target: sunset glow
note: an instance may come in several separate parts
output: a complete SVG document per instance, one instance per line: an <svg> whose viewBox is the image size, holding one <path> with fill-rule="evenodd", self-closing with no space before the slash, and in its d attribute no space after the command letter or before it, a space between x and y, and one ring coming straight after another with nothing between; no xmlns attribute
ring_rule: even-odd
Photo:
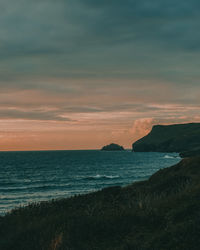
<svg viewBox="0 0 200 250"><path fill-rule="evenodd" d="M113 4L103 1L98 4L93 1L30 1L21 0L16 3L12 1L1 3L0 34L0 150L46 150L97 149L108 143L115 142L129 149L134 141L148 133L154 124L165 124L195 122L200 122L200 74L198 65L199 57L199 37L196 31L196 18L200 19L193 0L189 8L183 4L181 13L179 4L161 1L155 1L154 5L143 4L139 1L128 1L125 5L121 0ZM183 10L187 18L182 17Z"/></svg>

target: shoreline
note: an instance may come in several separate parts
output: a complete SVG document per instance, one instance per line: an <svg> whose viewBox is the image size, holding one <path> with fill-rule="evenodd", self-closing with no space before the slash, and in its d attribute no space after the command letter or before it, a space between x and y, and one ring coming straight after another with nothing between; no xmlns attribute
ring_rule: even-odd
<svg viewBox="0 0 200 250"><path fill-rule="evenodd" d="M20 166L20 169L16 168L14 171L18 172L18 178L23 177L24 170L26 173L26 178L28 182L23 183L23 180L19 182L13 182L11 187L10 185L2 186L2 195L0 200L2 201L1 216L13 209L21 206L25 206L33 202L49 201L52 199L59 199L71 197L75 195L90 193L94 191L98 191L103 188L118 185L123 187L138 181L146 180L159 169L163 163L165 168L180 161L177 154L153 153L135 153L135 156L130 152L123 153L115 152L103 153L100 151L89 151L89 157L85 158L85 151L82 150L81 157L84 157L86 165L92 158L101 160L103 155L106 163L105 166L98 165L97 168L93 168L93 161L90 163L91 167L86 171L83 164L82 170L79 174L75 172L69 172L71 176L69 179L68 174L71 167L67 170L66 175L61 175L57 174L55 181L50 180L46 183L46 178L51 178L54 173L54 162L48 167L41 165L43 167L43 171L39 172L41 168L37 168L33 165L30 169L35 169L37 175L36 177L32 176L32 172L26 167L29 161L29 153L21 154L16 153L16 157L21 161L17 162L15 160L10 162L11 166L9 169L10 173L9 178L6 182L12 177L12 162ZM76 152L71 154L69 151L67 156L65 156L65 152L56 152L52 154L48 152L32 153L31 151L30 156L36 165L40 164L40 158L38 158L38 154L45 159L44 164L46 164L46 159L49 162L60 155L61 160L63 156L67 159L76 157ZM118 162L122 158L128 159L127 162L119 163L116 166L112 159ZM57 169L58 172L66 171L64 165ZM9 154L4 160L4 161L7 166L7 158L12 159ZM26 166L24 168L22 163L25 161ZM48 175L45 175L46 171L50 171ZM58 164L63 163L62 159ZM9 208L6 212L6 205ZM37 177L40 173L41 178ZM139 167L136 166L138 161ZM35 162L35 158L39 160ZM77 167L78 162L74 167ZM114 165L111 168L110 164ZM22 177L20 172L19 171L22 171ZM69 166L74 166L70 164ZM45 178L41 176L46 176Z"/></svg>
<svg viewBox="0 0 200 250"><path fill-rule="evenodd" d="M49 249L53 241L60 235L60 248L55 249L92 250L96 249L107 250L138 249L143 250L152 249L156 250L179 249L195 249L199 242L199 218L200 204L198 198L200 194L200 157L182 159L179 163L171 167L162 169L153 174L148 180L136 182L125 187L116 186L103 189L94 193L90 193L85 195L79 195L66 199L55 201L33 204L23 208L17 209L3 217L0 217L0 225L3 230L0 235L0 248L13 250L22 249ZM11 237L13 241L6 241ZM166 239L170 236L170 241Z"/></svg>

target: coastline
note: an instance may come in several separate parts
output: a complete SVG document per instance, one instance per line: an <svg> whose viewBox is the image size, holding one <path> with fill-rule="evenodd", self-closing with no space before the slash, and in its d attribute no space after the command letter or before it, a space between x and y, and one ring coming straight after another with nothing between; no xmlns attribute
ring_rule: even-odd
<svg viewBox="0 0 200 250"><path fill-rule="evenodd" d="M124 186L136 181L147 179L161 167L169 167L170 165L178 163L180 159L174 158L175 154L169 154L170 157L163 153L137 153L133 154L127 151L119 152L103 152L99 150L97 151L86 151L28 152L1 153L1 172L0 176L1 184L0 191L1 195L0 200L0 216L16 207L23 206L33 202L47 201L52 199L61 198L66 198L78 194L88 193L99 190L106 187L118 185Z"/></svg>
<svg viewBox="0 0 200 250"><path fill-rule="evenodd" d="M115 250L130 249L138 249L142 250L149 249L159 250L164 249L197 249L200 237L199 225L200 221L199 217L200 205L198 199L200 192L200 157L186 158L174 166L160 170L151 176L148 180L134 183L125 187L115 186L85 195L79 195L66 199L58 200L54 200L47 202L31 204L26 207L14 210L4 217L0 217L1 232L0 237L0 248L13 250L18 249L72 249L76 250L111 249ZM53 242L60 239L57 248L52 248Z"/></svg>

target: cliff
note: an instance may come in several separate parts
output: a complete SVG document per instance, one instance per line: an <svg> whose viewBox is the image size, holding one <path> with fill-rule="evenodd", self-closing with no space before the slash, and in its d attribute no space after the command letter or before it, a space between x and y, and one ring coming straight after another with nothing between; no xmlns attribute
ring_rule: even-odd
<svg viewBox="0 0 200 250"><path fill-rule="evenodd" d="M158 125L154 126L149 134L132 144L133 151L140 152L146 152L150 151L159 152L174 152L195 151L200 149L200 123L191 123L187 124L164 125Z"/></svg>
<svg viewBox="0 0 200 250"><path fill-rule="evenodd" d="M200 157L183 159L179 164L172 167L163 169L151 176L149 180L135 183L123 188L118 186L107 188L97 192L65 199L35 204L31 204L26 207L14 210L5 216L0 218L0 249L7 250L20 250L24 249L33 250L95 250L131 250L135 249L144 250L187 250L185 249L195 250L199 249L200 243Z"/></svg>

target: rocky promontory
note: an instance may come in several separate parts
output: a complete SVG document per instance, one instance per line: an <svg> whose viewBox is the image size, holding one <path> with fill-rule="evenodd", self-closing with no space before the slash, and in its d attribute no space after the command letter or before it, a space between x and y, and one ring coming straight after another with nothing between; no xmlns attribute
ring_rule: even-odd
<svg viewBox="0 0 200 250"><path fill-rule="evenodd" d="M182 152L180 153L180 157L184 158L189 157L191 157L200 156L200 149L196 149L198 150L194 150Z"/></svg>
<svg viewBox="0 0 200 250"><path fill-rule="evenodd" d="M196 151L200 150L200 123L189 123L187 124L162 125L155 125L149 134L135 142L132 146L133 151L138 152L179 152L177 153L184 152L189 152Z"/></svg>
<svg viewBox="0 0 200 250"><path fill-rule="evenodd" d="M103 147L102 148L101 150L104 151L123 151L124 150L123 146L117 145L119 144L112 143Z"/></svg>

